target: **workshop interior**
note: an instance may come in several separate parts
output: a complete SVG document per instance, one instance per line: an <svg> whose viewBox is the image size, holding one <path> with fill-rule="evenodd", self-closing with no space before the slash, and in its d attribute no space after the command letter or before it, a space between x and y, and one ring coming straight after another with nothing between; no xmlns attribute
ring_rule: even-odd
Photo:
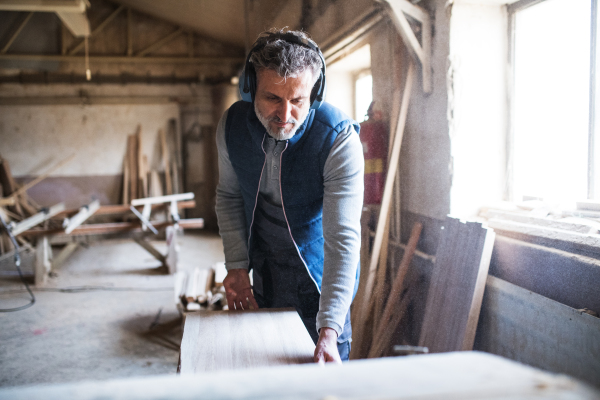
<svg viewBox="0 0 600 400"><path fill-rule="evenodd" d="M539 398L600 399L600 112L600 17L596 0L0 0L0 399L424 399Z"/></svg>

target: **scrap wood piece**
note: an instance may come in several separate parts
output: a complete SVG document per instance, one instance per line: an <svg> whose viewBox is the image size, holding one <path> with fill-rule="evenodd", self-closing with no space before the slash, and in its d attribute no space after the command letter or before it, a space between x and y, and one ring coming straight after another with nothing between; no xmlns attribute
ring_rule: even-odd
<svg viewBox="0 0 600 400"><path fill-rule="evenodd" d="M227 270L224 262L219 262L215 264L214 264L213 268L215 272L214 281L214 286L219 287L223 286L223 281L225 278L227 274Z"/></svg>
<svg viewBox="0 0 600 400"><path fill-rule="evenodd" d="M363 339L368 329L364 321L370 313L372 303L371 298L381 249L384 238L383 236L390 207L394 181L398 169L400 152L404 130L408 113L408 107L411 95L412 87L414 80L414 64L410 62L400 111L389 162L384 191L371 258L367 283L365 289L365 295L359 311L359 316L362 320L358 327L357 331L358 346L361 350L359 353L364 358L366 350L362 350L369 344Z"/></svg>
<svg viewBox="0 0 600 400"><path fill-rule="evenodd" d="M65 219L66 224L65 231L66 234L70 234L73 230L79 226L93 215L100 208L100 204L99 200L94 200L93 202L80 208L79 212L71 218Z"/></svg>
<svg viewBox="0 0 600 400"><path fill-rule="evenodd" d="M49 169L47 172L24 185L9 195L13 197L26 193L26 191L48 177L53 173L69 162L75 158L76 154L74 154L69 157L61 161L57 164Z"/></svg>
<svg viewBox="0 0 600 400"><path fill-rule="evenodd" d="M207 301L207 292L211 290L209 287L207 291L207 286L209 275L209 270L202 268L203 269L198 268L198 273L196 274L197 284L197 291L195 300L199 303L203 303Z"/></svg>
<svg viewBox="0 0 600 400"><path fill-rule="evenodd" d="M388 339L386 340L387 331L390 337L397 325L390 322L394 313L401 314L405 311L402 306L396 307L401 296L405 278L409 268L420 237L421 232L423 227L421 223L417 222L413 226L410 237L401 262L391 290L386 303L380 320L377 325L373 338L374 338L372 348L369 354L369 358L375 357L379 355L383 346L387 345Z"/></svg>
<svg viewBox="0 0 600 400"><path fill-rule="evenodd" d="M200 270L197 266L192 272L188 274L187 286L185 293L185 297L188 303L195 302L198 296L198 283L200 272Z"/></svg>
<svg viewBox="0 0 600 400"><path fill-rule="evenodd" d="M178 234L178 229L174 226L168 226L166 229L166 237L167 247L166 264L170 274L176 273L178 269L179 253L179 246L177 238ZM180 227L182 225L177 225Z"/></svg>
<svg viewBox="0 0 600 400"><path fill-rule="evenodd" d="M79 247L80 243L76 242L71 242L66 245L60 252L57 256L53 258L51 266L53 270L60 268L66 261L75 251Z"/></svg>
<svg viewBox="0 0 600 400"><path fill-rule="evenodd" d="M394 332L406 314L408 307L413 295L414 291L413 287L409 287L399 296L401 299L400 303L394 304L397 308L395 313L391 317L385 324L385 328L377 332L374 338L371 348L369 349L368 358L373 358L382 356L385 350L391 343Z"/></svg>
<svg viewBox="0 0 600 400"><path fill-rule="evenodd" d="M165 134L163 129L159 129L159 134L161 145L161 149L163 165L165 173L165 184L167 196L173 194L173 186L171 176L170 166L169 153Z"/></svg>
<svg viewBox="0 0 600 400"><path fill-rule="evenodd" d="M176 305L180 304L185 294L185 289L187 286L187 273L183 271L179 271L174 274L174 301Z"/></svg>
<svg viewBox="0 0 600 400"><path fill-rule="evenodd" d="M180 370L182 374L189 374L230 369L245 369L266 366L287 365L312 363L315 346L298 313L291 309L265 309L245 311L200 311L186 316L180 354L181 366Z"/></svg>
<svg viewBox="0 0 600 400"><path fill-rule="evenodd" d="M138 156L138 146L137 133L132 135L128 135L127 142L127 155L126 157L128 165L127 169L129 176L127 177L128 181L129 192L128 199L130 201L139 197L138 194L138 179L139 175L138 162L137 158ZM141 130L141 126L138 124L137 130Z"/></svg>
<svg viewBox="0 0 600 400"><path fill-rule="evenodd" d="M472 349L495 238L493 230L475 222L464 222L451 217L447 217L436 255L436 261L429 286L424 318L418 346L428 347L431 352L466 351Z"/></svg>

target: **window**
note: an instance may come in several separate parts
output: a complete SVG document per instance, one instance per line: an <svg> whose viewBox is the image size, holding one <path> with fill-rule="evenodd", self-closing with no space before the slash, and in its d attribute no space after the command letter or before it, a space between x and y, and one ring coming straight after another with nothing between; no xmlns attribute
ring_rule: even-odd
<svg viewBox="0 0 600 400"><path fill-rule="evenodd" d="M358 122L362 122L367 119L367 111L373 99L372 90L372 76L370 70L357 74L355 82L355 118Z"/></svg>
<svg viewBox="0 0 600 400"><path fill-rule="evenodd" d="M513 34L511 58L513 70L513 95L511 101L511 124L509 169L511 177L511 200L519 201L526 197L540 198L549 203L564 204L587 198L600 198L600 184L594 184L600 177L600 171L594 170L594 159L600 157L599 149L594 148L594 140L598 133L594 126L594 117L597 111L591 108L596 104L594 87L596 32L596 0L549 0L541 1L521 0L509 6Z"/></svg>

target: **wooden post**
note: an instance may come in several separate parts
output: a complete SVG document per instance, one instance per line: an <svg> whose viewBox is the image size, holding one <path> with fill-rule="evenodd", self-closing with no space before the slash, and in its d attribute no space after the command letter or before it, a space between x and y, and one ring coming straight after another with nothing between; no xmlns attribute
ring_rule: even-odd
<svg viewBox="0 0 600 400"><path fill-rule="evenodd" d="M48 274L50 271L51 266L50 261L50 248L48 240L48 236L42 236L38 241L36 248L36 258L34 278L34 282L36 286L44 285L47 281Z"/></svg>

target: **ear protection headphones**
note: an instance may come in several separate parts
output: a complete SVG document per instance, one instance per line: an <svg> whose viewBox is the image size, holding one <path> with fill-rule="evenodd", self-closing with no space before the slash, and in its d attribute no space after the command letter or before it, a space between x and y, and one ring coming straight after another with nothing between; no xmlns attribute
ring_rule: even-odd
<svg viewBox="0 0 600 400"><path fill-rule="evenodd" d="M280 39L292 44L299 45L310 49L316 52L319 56L322 62L322 66L319 77L312 89L310 99L311 104L310 108L315 110L319 108L323 102L326 89L325 71L326 71L324 58L319 48L304 38L298 37L290 33L273 33L268 36L267 43L256 45L250 51L247 57L239 82L239 92L243 101L249 102L253 102L255 97L256 92L257 78L255 69L253 65L250 61L251 56L253 52L262 50L270 41Z"/></svg>

